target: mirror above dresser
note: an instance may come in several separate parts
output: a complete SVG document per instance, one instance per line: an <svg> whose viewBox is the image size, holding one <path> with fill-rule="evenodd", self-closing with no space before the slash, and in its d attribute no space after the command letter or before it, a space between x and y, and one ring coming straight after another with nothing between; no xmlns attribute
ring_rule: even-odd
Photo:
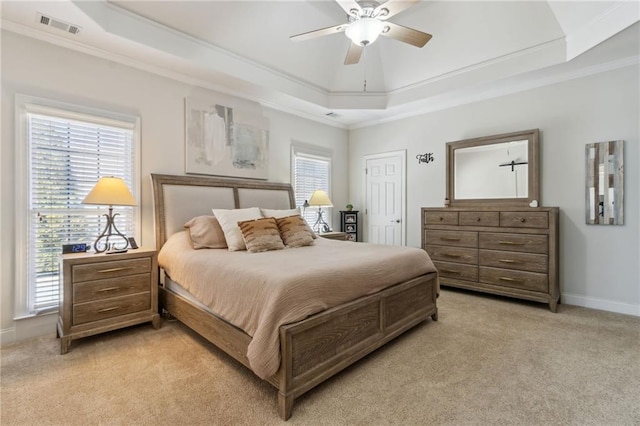
<svg viewBox="0 0 640 426"><path fill-rule="evenodd" d="M503 205L526 206L539 204L540 194L538 158L539 154L539 129L530 130L463 140L447 143L447 185L446 190L447 198L451 206Z"/></svg>

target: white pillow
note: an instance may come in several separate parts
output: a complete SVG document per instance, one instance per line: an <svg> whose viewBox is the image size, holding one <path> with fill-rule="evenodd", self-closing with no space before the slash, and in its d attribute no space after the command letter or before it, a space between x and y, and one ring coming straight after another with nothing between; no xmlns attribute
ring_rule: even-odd
<svg viewBox="0 0 640 426"><path fill-rule="evenodd" d="M262 216L266 218L267 217L281 218L296 215L300 215L300 208L288 209L265 209L261 208Z"/></svg>
<svg viewBox="0 0 640 426"><path fill-rule="evenodd" d="M237 222L256 219L258 219L262 217L259 207L252 207L254 208L236 209L231 210L225 209L212 209L213 215L217 218L224 233L229 251L233 251L246 250L246 246L240 229Z"/></svg>

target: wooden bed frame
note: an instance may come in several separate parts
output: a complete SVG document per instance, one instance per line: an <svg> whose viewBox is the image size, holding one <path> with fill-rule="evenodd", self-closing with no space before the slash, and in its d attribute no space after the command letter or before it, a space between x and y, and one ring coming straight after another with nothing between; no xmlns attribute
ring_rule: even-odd
<svg viewBox="0 0 640 426"><path fill-rule="evenodd" d="M313 315L299 322L280 327L280 343L281 363L278 373L266 380L278 389L278 413L286 421L291 416L295 399L332 376L404 332L430 317L437 322L436 291L436 273L429 273L378 292ZM293 190L289 184L219 178L151 174L152 179L155 211L156 246L159 250L170 235L181 229L183 224L197 215L212 215L211 208L233 208L258 207L276 209L295 208ZM250 369L247 351L251 337L238 328L173 292L161 284L159 295L160 307Z"/></svg>

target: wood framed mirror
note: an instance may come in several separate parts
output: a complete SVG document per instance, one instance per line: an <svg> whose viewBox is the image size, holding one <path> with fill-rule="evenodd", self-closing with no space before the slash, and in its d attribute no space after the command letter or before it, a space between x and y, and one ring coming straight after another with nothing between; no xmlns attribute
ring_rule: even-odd
<svg viewBox="0 0 640 426"><path fill-rule="evenodd" d="M530 130L456 141L447 143L447 197L452 207L483 206L504 206L537 207L540 202L539 167L539 129Z"/></svg>

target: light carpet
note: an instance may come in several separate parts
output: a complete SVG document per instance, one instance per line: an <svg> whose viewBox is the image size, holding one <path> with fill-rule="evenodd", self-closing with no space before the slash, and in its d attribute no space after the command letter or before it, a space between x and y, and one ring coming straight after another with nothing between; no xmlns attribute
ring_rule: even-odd
<svg viewBox="0 0 640 426"><path fill-rule="evenodd" d="M640 318L560 304L557 314L551 313L544 305L444 289L439 300L439 322L425 322L298 399L289 425L640 425ZM59 355L59 341L52 335L4 346L1 351L0 424L7 425L263 425L284 424L277 415L277 391L234 360L179 323L164 321L159 331L146 324L71 342L69 354Z"/></svg>

